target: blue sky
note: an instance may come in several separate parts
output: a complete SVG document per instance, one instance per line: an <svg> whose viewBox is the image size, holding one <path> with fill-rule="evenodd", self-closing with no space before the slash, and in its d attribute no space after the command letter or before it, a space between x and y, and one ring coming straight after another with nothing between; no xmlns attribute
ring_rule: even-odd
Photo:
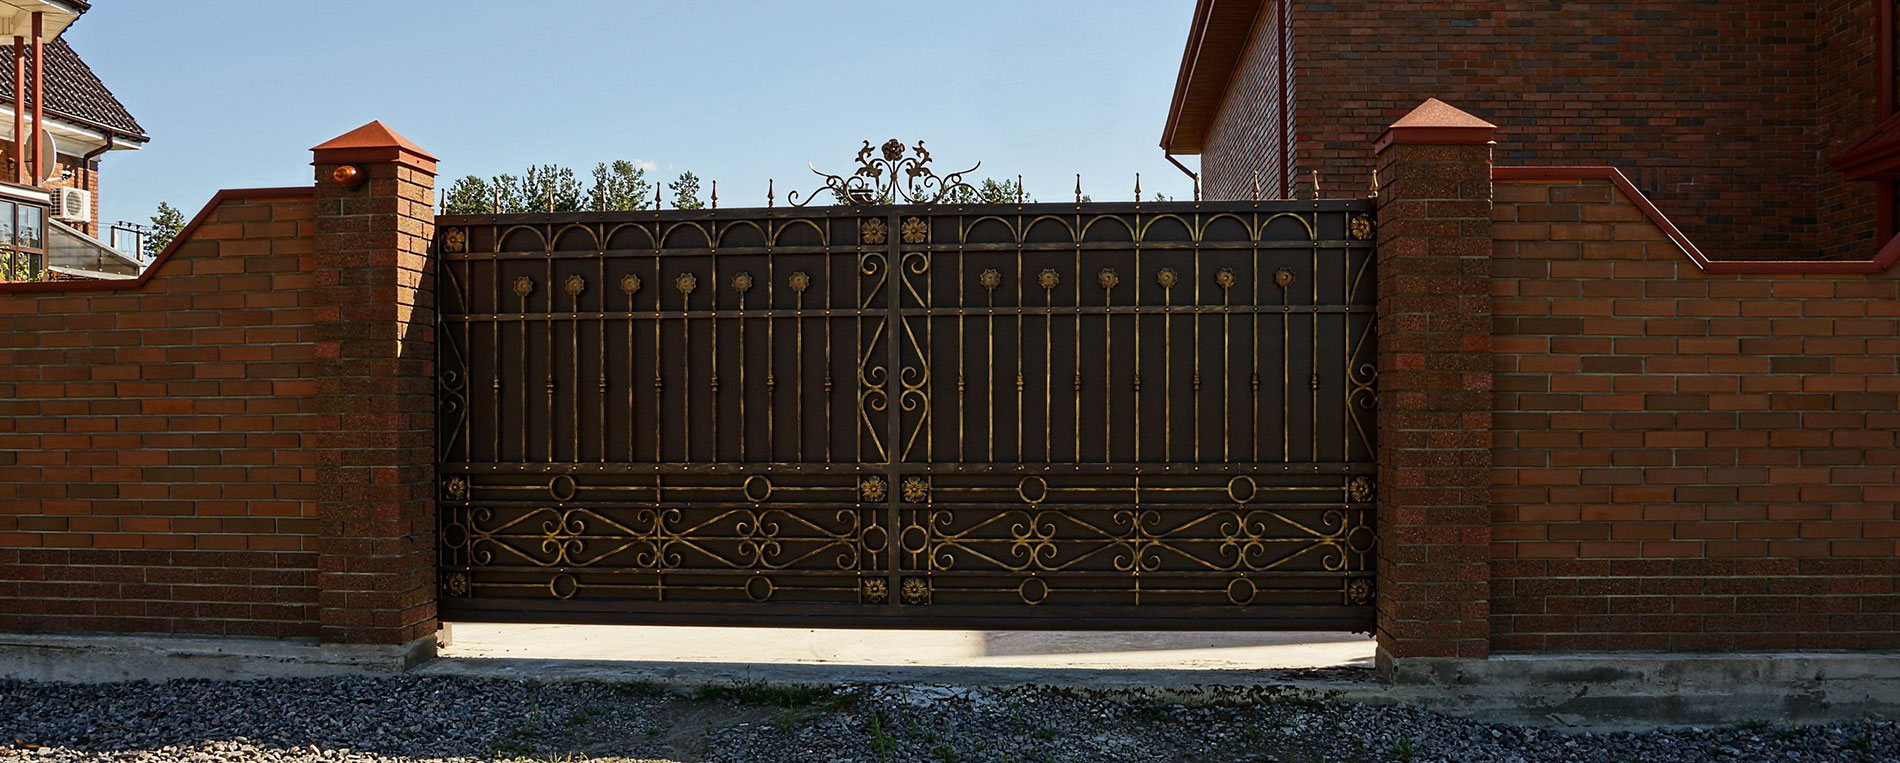
<svg viewBox="0 0 1900 763"><path fill-rule="evenodd" d="M1076 172L1095 200L1129 198L1138 171L1145 191L1187 196L1191 181L1166 162L1157 146L1193 7L1193 0L682 1L296 0L106 0L70 30L69 40L154 136L144 151L111 154L103 167L102 218L143 221L161 199L193 215L217 188L309 183L308 147L378 118L441 158L442 186L458 175L514 172L531 163L560 163L582 170L615 158L650 161L664 179L688 169L719 182L722 207L763 204L767 178L776 178L779 193L817 185L805 164L846 172L862 139L924 139L946 170L983 161L981 174L1024 175L1029 193L1051 202L1071 197Z"/></svg>

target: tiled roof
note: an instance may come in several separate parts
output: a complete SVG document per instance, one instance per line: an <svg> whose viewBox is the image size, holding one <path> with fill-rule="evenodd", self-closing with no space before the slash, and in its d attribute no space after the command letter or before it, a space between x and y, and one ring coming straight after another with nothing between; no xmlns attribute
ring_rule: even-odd
<svg viewBox="0 0 1900 763"><path fill-rule="evenodd" d="M122 137L131 136L141 141L149 140L145 130L64 39L55 39L45 43L46 111L49 116L71 120L88 126L108 128ZM11 102L13 83L10 70L12 49L11 44L0 46L0 100ZM29 61L29 83L31 74Z"/></svg>

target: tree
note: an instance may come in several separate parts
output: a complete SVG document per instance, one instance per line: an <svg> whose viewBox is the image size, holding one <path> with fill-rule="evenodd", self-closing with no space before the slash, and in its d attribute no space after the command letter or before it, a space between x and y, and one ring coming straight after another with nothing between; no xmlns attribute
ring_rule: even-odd
<svg viewBox="0 0 1900 763"><path fill-rule="evenodd" d="M986 178L976 186L958 186L945 195L943 199L944 203L961 204L1013 204L1021 202L1026 204L1035 200L1024 192L1018 180L999 181L993 178Z"/></svg>
<svg viewBox="0 0 1900 763"><path fill-rule="evenodd" d="M686 171L681 174L678 179L668 184L674 207L683 210L691 210L705 208L705 203L699 198L700 182L697 176L692 171Z"/></svg>
<svg viewBox="0 0 1900 763"><path fill-rule="evenodd" d="M155 214L150 217L152 227L145 240L144 256L147 260L154 258L172 242L184 227L185 219L181 212L167 203L161 201Z"/></svg>
<svg viewBox="0 0 1900 763"><path fill-rule="evenodd" d="M625 160L616 160L610 165L604 163L598 164L593 171L594 185L588 196L589 208L600 211L622 211L644 209L647 205L652 186L646 179L644 170Z"/></svg>
<svg viewBox="0 0 1900 763"><path fill-rule="evenodd" d="M444 214L484 214L492 211L495 201L489 183L476 175L468 175L454 182L444 196L443 209Z"/></svg>

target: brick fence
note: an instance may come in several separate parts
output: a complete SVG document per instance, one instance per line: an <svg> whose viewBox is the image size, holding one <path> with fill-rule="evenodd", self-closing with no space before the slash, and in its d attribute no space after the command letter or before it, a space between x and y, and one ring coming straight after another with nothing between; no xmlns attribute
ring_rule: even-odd
<svg viewBox="0 0 1900 763"><path fill-rule="evenodd" d="M1493 168L1490 125L1436 102L1395 125L1379 143L1380 499L1379 634L1384 660L1477 659L1508 653L1881 650L1899 648L1900 365L1900 242L1874 262L1712 263L1613 169ZM245 636L391 646L427 644L434 627L433 290L426 246L432 234L433 158L376 122L316 148L313 187L221 192L138 281L0 285L0 631ZM344 166L360 170L362 183L339 180Z"/></svg>
<svg viewBox="0 0 1900 763"><path fill-rule="evenodd" d="M433 633L433 317L425 261L432 225L433 159L376 122L315 149L318 181L313 187L221 191L137 281L0 284L0 631L87 633L118 632L314 639L332 643L403 645L423 641ZM346 187L331 174L343 162L359 168L366 182Z"/></svg>

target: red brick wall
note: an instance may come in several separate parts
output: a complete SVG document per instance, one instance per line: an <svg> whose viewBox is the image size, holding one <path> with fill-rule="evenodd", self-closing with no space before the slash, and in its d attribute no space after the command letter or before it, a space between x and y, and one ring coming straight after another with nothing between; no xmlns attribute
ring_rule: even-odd
<svg viewBox="0 0 1900 763"><path fill-rule="evenodd" d="M1900 522L1894 512L1900 493L1900 275L1716 275L1703 272L1609 181L1501 181L1496 188L1493 277L1496 410L1493 437L1491 644L1494 651L1900 649Z"/></svg>
<svg viewBox="0 0 1900 763"><path fill-rule="evenodd" d="M1882 118L1877 109L1877 73L1875 57L1875 21L1870 0L1817 0L1816 7L1820 32L1816 52L1819 156L1825 161L1867 133ZM1874 185L1865 182L1849 183L1824 162L1819 165L1816 195L1818 231L1817 250L1826 259L1865 259L1877 248Z"/></svg>
<svg viewBox="0 0 1900 763"><path fill-rule="evenodd" d="M315 454L304 447L314 422L313 191L304 188L225 192L212 202L146 279L117 288L55 284L0 285L0 631L137 632L310 638L317 634L317 594Z"/></svg>
<svg viewBox="0 0 1900 763"><path fill-rule="evenodd" d="M1373 164L1371 143L1385 125L1432 95L1500 125L1498 158L1501 163L1529 165L1612 165L1621 168L1715 259L1862 259L1872 255L1871 185L1842 183L1821 161L1829 143L1872 128L1871 4L1866 0L1766 0L1543 3L1449 3L1436 0L1292 0L1296 175L1319 169L1327 197L1363 196ZM1218 123L1251 125L1255 138L1210 140L1202 161L1208 178L1221 178L1273 159L1261 144L1273 135L1262 116L1269 107L1247 93L1266 77L1271 57L1248 56ZM1233 198L1231 182L1208 183L1210 193Z"/></svg>
<svg viewBox="0 0 1900 763"><path fill-rule="evenodd" d="M1291 92L1282 93L1283 58L1290 58L1291 50L1282 34L1290 36L1291 28L1281 23L1286 3L1282 0L1271 0L1256 19L1253 32L1225 102L1206 139L1206 156L1220 156L1224 160L1203 162L1203 193L1207 199L1247 200L1255 198L1257 186L1259 198L1284 198L1289 191L1287 181L1291 159Z"/></svg>

